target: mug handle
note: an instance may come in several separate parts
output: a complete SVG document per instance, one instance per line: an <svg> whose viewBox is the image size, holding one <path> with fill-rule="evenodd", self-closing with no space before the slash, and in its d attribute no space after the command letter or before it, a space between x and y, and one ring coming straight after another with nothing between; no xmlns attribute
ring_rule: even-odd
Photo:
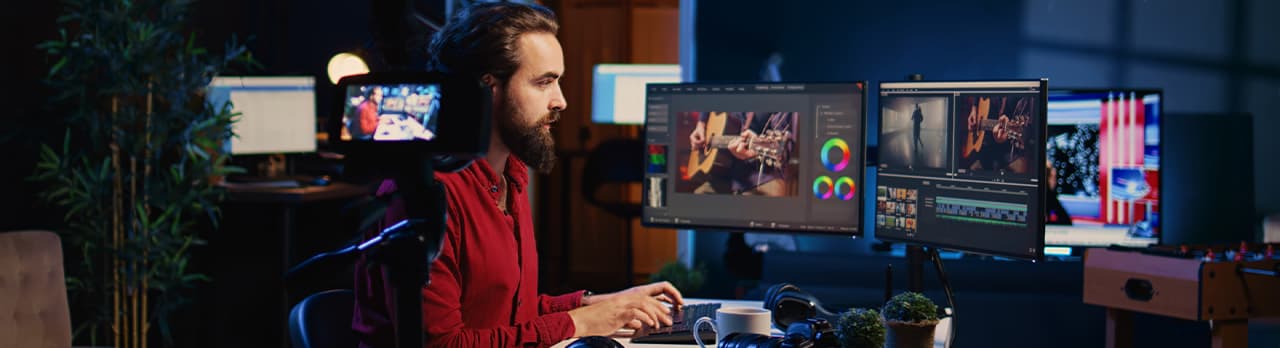
<svg viewBox="0 0 1280 348"><path fill-rule="evenodd" d="M699 329L704 323L709 325L713 333L715 333L718 338L718 333L715 322L711 317L703 316L698 319L695 323L691 329L692 331L693 337L697 345L701 348L707 348L703 342L699 333ZM717 345L720 342L716 342Z"/></svg>

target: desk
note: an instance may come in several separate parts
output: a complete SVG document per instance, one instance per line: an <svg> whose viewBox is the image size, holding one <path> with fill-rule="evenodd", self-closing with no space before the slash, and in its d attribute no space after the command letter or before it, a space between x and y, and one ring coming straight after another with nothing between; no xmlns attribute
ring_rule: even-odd
<svg viewBox="0 0 1280 348"><path fill-rule="evenodd" d="M222 183L227 192L222 230L210 240L214 251L214 278L221 283L216 292L215 318L220 322L238 322L214 329L215 347L250 346L289 346L286 323L293 303L306 293L306 279L285 281L284 274L293 266L314 251L315 244L327 245L355 234L354 230L348 231L346 226L331 223L341 220L339 212L341 203L373 193L371 186L334 182L327 186L271 187L254 184ZM316 219L330 223L317 230Z"/></svg>
<svg viewBox="0 0 1280 348"><path fill-rule="evenodd" d="M672 344L634 344L630 342L629 337L631 330L623 329L615 333L612 337L626 347L649 348L683 348L696 347L696 345ZM763 306L762 301L727 300L709 299L698 299L690 298L685 301L691 304L700 303L717 302L722 304L722 307L746 307L759 308ZM934 348L945 348L947 335L949 332L951 323L949 318L943 318L936 327ZM551 348L564 348L577 339L571 339L556 344ZM776 336L782 335L782 332L775 328L772 333ZM707 329L705 326L701 329Z"/></svg>

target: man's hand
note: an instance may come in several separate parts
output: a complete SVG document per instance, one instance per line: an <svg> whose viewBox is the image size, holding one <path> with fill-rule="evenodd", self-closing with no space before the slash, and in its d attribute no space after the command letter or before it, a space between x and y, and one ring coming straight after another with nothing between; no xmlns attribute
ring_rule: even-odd
<svg viewBox="0 0 1280 348"><path fill-rule="evenodd" d="M728 148L734 157L740 160L745 160L756 157L758 155L755 150L750 149L749 145L752 139L756 136L754 132L750 130L746 130L741 133L740 137L735 139L728 144Z"/></svg>
<svg viewBox="0 0 1280 348"><path fill-rule="evenodd" d="M1008 131L1007 127L1010 120L1006 115L1001 115L998 120L997 125L993 129L993 133L995 137L996 142L1001 144L1005 143L1008 139Z"/></svg>
<svg viewBox="0 0 1280 348"><path fill-rule="evenodd" d="M590 296L584 299L583 306L589 306L614 302L619 300L625 302L629 301L640 309L635 318L622 324L629 328L637 329L645 325L652 325L655 319L663 324L671 325L670 312L668 305L677 308L684 305L684 300L681 293L671 283L664 281L634 287L621 291L613 293ZM649 299L653 301L644 301L640 299Z"/></svg>
<svg viewBox="0 0 1280 348"><path fill-rule="evenodd" d="M606 298L593 300L590 305L586 305L568 312L575 325L575 336L580 337L597 335L608 336L624 326L635 329L641 326L659 327L672 325L671 310L667 305L656 296L651 296L641 292L622 292L613 294L593 296Z"/></svg>
<svg viewBox="0 0 1280 348"><path fill-rule="evenodd" d="M967 125L970 132L975 132L980 130L980 120L977 111L977 105L971 107L971 110L969 114L968 119Z"/></svg>
<svg viewBox="0 0 1280 348"><path fill-rule="evenodd" d="M705 122L699 121L692 132L689 137L692 149L696 150L700 150L705 147L706 143L705 132Z"/></svg>

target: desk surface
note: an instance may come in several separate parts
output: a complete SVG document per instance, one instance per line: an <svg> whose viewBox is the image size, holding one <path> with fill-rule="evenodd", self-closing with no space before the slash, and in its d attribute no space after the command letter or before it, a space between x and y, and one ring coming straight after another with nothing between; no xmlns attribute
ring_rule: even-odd
<svg viewBox="0 0 1280 348"><path fill-rule="evenodd" d="M634 344L630 342L629 337L631 330L623 329L615 333L614 338L624 346L642 348L683 348L696 347L696 345L672 344ZM764 305L761 301L724 300L710 299L695 299L691 298L686 300L687 303L695 303L718 302L722 304L722 307L748 307L759 308ZM941 320L936 328L934 348L944 348L946 339L950 328L950 318L945 318ZM564 348L577 339L571 339L559 343L553 346L553 348ZM783 335L776 327L773 331L773 335Z"/></svg>
<svg viewBox="0 0 1280 348"><path fill-rule="evenodd" d="M228 201L254 203L306 203L316 201L350 198L372 193L372 186L358 185L342 182L333 182L325 186L279 187L267 187L250 184L225 183L219 184L226 188Z"/></svg>

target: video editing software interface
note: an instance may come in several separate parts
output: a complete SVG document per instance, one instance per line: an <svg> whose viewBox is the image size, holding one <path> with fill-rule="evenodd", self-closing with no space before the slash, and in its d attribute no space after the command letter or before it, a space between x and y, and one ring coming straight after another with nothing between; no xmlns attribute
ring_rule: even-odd
<svg viewBox="0 0 1280 348"><path fill-rule="evenodd" d="M1048 177L1048 192L1045 244L1052 246L1107 246L1113 244L1142 247L1158 243L1160 232L1160 144L1161 92L1154 90L1051 90L1048 99L1046 155L1051 167Z"/></svg>
<svg viewBox="0 0 1280 348"><path fill-rule="evenodd" d="M416 84L356 85L347 86L343 103L342 129L340 136L342 140L373 141L397 141L420 140L430 141L434 139L440 107L441 86L437 84Z"/></svg>
<svg viewBox="0 0 1280 348"><path fill-rule="evenodd" d="M1043 136L1047 80L1021 81L919 82L886 82L880 84L880 123L875 225L877 239L906 241L946 248L1028 259L1040 259L1043 254L1043 194L1040 183L1045 171Z"/></svg>
<svg viewBox="0 0 1280 348"><path fill-rule="evenodd" d="M863 187L866 83L755 83L751 84L648 84L645 131L647 150L642 221L647 225L744 229L860 235L861 194Z"/></svg>

